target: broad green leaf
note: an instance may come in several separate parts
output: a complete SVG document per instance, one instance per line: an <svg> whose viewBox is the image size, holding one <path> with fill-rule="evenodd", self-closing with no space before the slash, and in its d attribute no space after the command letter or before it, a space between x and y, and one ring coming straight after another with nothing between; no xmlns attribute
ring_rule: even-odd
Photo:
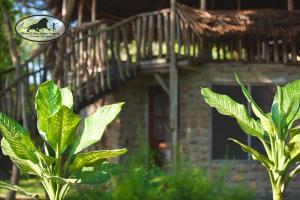
<svg viewBox="0 0 300 200"><path fill-rule="evenodd" d="M290 139L291 139L295 136L299 134L300 134L300 125L298 126L297 126L289 130L290 134Z"/></svg>
<svg viewBox="0 0 300 200"><path fill-rule="evenodd" d="M287 119L288 122L298 120L296 119L300 119L300 109L299 111L300 105L300 80L297 80L293 82L288 84L283 87L281 87L281 90L280 90L279 89L274 98L273 105L280 102L280 98L282 98L282 111L288 114ZM291 106L292 103L292 108L288 108ZM281 94L280 96L279 91ZM290 111L287 110L291 109L290 110Z"/></svg>
<svg viewBox="0 0 300 200"><path fill-rule="evenodd" d="M127 149L119 149L117 150L104 150L96 151L85 153L81 153L77 154L74 161L69 167L70 172L73 173L79 171L84 167L92 167L99 164L103 162L107 159L119 156L127 152Z"/></svg>
<svg viewBox="0 0 300 200"><path fill-rule="evenodd" d="M245 132L250 135L257 137L261 139L264 139L264 131L261 126L260 123L255 120L249 116L245 106L236 102L229 97L228 96L219 94L212 91L208 88L203 88L202 87L201 92L204 97L206 102L212 107L216 108L219 113L230 116L236 119L236 120L244 132Z"/></svg>
<svg viewBox="0 0 300 200"><path fill-rule="evenodd" d="M119 164L106 162L105 162L101 163L101 164L97 166L97 168L108 173L112 175L116 175L120 174L123 170L123 166Z"/></svg>
<svg viewBox="0 0 300 200"><path fill-rule="evenodd" d="M247 100L251 105L253 113L260 119L262 127L264 128L264 130L270 133L274 132L274 126L270 119L267 116L262 110L256 103L246 88L242 83L238 76L236 74L236 79L238 83L241 87L243 93Z"/></svg>
<svg viewBox="0 0 300 200"><path fill-rule="evenodd" d="M299 163L300 159L300 135L298 134L296 135L290 140L288 148L289 148L289 153L291 160L295 160L296 159Z"/></svg>
<svg viewBox="0 0 300 200"><path fill-rule="evenodd" d="M47 121L49 117L59 110L59 109L62 104L62 96L60 90L57 85L55 85L53 81L47 81L39 86L35 99L35 106L37 114L38 123L38 127L39 131L43 138L45 138L45 137L48 127Z"/></svg>
<svg viewBox="0 0 300 200"><path fill-rule="evenodd" d="M70 88L64 88L60 89L60 90L62 98L62 105L64 105L71 109L73 108L73 104L74 105L72 92L68 89Z"/></svg>
<svg viewBox="0 0 300 200"><path fill-rule="evenodd" d="M78 173L77 173L75 177L80 180L81 185L82 184L86 184L93 185L105 183L111 179L111 175L109 172L105 171L100 167L96 166L97 167L85 167Z"/></svg>
<svg viewBox="0 0 300 200"><path fill-rule="evenodd" d="M64 178L57 176L45 176L47 175L43 176L50 180L54 180L55 182L65 184L73 184L80 183L80 180L78 179Z"/></svg>
<svg viewBox="0 0 300 200"><path fill-rule="evenodd" d="M11 119L2 113L0 113L0 131L4 137L10 145L12 149L17 156L22 159L26 159L30 160L34 162L37 162L36 156L34 154L36 150L36 149L30 138L30 133L22 127L22 126L12 119Z"/></svg>
<svg viewBox="0 0 300 200"><path fill-rule="evenodd" d="M21 170L26 172L32 174L36 175L41 176L42 172L41 168L36 164L29 160L22 159L17 156L14 152L10 146L8 142L5 138L2 138L1 142L1 146L3 154L10 157L11 160L16 163Z"/></svg>
<svg viewBox="0 0 300 200"><path fill-rule="evenodd" d="M63 105L58 112L57 112L48 119L48 128L46 136L47 140L47 141L51 147L55 150L58 150L62 154L69 144L70 145L75 134L76 129L80 121L80 118L76 115L67 107Z"/></svg>
<svg viewBox="0 0 300 200"><path fill-rule="evenodd" d="M18 186L14 185L11 185L7 183L0 181L0 188L3 188L8 190L17 192L23 195L37 199L38 199L38 195L30 193L26 191L22 188Z"/></svg>
<svg viewBox="0 0 300 200"><path fill-rule="evenodd" d="M79 138L76 142L73 148L74 154L76 154L80 152L84 149L97 142L100 140L107 125L112 122L119 113L124 103L117 103L119 104L114 104L105 106L100 108L93 114L85 119L84 124L84 128Z"/></svg>
<svg viewBox="0 0 300 200"><path fill-rule="evenodd" d="M53 164L56 160L54 157L48 156L44 154L44 153L39 150L36 152L36 155L38 158L40 160L48 166Z"/></svg>
<svg viewBox="0 0 300 200"><path fill-rule="evenodd" d="M253 160L257 160L261 162L263 165L269 169L271 169L273 166L273 162L268 158L262 154L258 152L252 148L246 145L245 145L234 139L228 139L239 145L243 150L244 151L250 153L253 159Z"/></svg>
<svg viewBox="0 0 300 200"><path fill-rule="evenodd" d="M288 132L286 130L288 127L287 121L287 117L288 115L283 112L280 112L279 104L277 103L272 105L272 113L271 111L272 120L276 126L277 128L277 132L281 134L280 137L280 139L285 140L287 136Z"/></svg>

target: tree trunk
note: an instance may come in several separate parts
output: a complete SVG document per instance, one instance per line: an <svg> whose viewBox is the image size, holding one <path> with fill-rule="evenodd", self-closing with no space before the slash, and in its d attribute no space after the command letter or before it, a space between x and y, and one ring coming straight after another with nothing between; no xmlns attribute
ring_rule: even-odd
<svg viewBox="0 0 300 200"><path fill-rule="evenodd" d="M10 55L13 65L15 68L15 79L16 79L21 76L20 67L19 63L20 65L19 57L16 44L14 40L13 35L10 18L9 14L7 13L3 7L1 9L3 12L4 10L3 15L5 23L6 34L9 47ZM23 121L23 125L27 125L25 110L24 100L24 96L22 92L22 84L17 86L17 93L20 92L21 98L22 115ZM12 165L11 184L13 185L17 185L19 180L19 170L15 163ZM16 192L12 191L10 191L5 199L10 200L14 200L15 198Z"/></svg>
<svg viewBox="0 0 300 200"><path fill-rule="evenodd" d="M14 163L13 162L12 169L11 179L10 181L11 185L18 185L19 181L19 170L16 164ZM16 193L15 191L11 191L7 194L6 199L7 200L15 200Z"/></svg>
<svg viewBox="0 0 300 200"><path fill-rule="evenodd" d="M65 48L66 40L64 35L60 40L58 40L57 44L56 59L55 68L53 71L53 78L59 85L63 85L63 81L64 81L62 77L63 77L63 57L65 52L66 46ZM74 8L75 0L63 0L63 5L65 5L62 9L63 20L66 25L68 25L70 21L72 13Z"/></svg>

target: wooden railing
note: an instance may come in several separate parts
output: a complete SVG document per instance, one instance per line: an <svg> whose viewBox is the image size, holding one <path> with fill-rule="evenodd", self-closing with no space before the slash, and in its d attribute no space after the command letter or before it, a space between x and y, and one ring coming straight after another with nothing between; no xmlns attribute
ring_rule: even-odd
<svg viewBox="0 0 300 200"><path fill-rule="evenodd" d="M152 61L156 59L162 59L167 63L169 59L170 49L170 11L167 9L159 11L137 15L116 23L102 21L86 24L78 28L70 30L65 39L65 50L58 80L61 86L69 86L73 91L76 104L74 109L78 110L107 94L138 74L141 65L147 61ZM297 53L296 42L288 38L269 38L261 36L237 36L213 38L198 33L186 22L184 17L179 10L176 15L176 42L174 51L177 59L186 59L204 62L236 62L279 63L297 63ZM22 64L22 77L15 77L15 72L13 68L0 72L0 111L4 112L17 119L21 119L20 106L20 83L25 84L28 109L28 113L32 113L34 106L33 98L39 84L51 78L57 57L54 43Z"/></svg>
<svg viewBox="0 0 300 200"><path fill-rule="evenodd" d="M34 113L34 97L37 90L38 85L49 79L51 79L51 75L47 67L45 67L45 57L44 53L33 56L21 65L21 76L17 77L14 68L11 68L4 71L0 72L0 82L1 80L0 89L0 111L7 114L15 119L22 121L21 96L21 87L24 87L25 98L27 113ZM46 51L50 59L51 53L45 50ZM28 115L30 118L34 115Z"/></svg>

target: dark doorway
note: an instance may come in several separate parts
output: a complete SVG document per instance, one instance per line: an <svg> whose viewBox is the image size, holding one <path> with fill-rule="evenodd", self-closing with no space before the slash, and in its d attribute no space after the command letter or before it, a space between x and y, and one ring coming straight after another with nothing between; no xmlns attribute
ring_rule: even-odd
<svg viewBox="0 0 300 200"><path fill-rule="evenodd" d="M153 157L156 164L161 167L170 161L171 153L171 134L169 131L169 98L167 93L159 86L149 87L149 144L153 152Z"/></svg>

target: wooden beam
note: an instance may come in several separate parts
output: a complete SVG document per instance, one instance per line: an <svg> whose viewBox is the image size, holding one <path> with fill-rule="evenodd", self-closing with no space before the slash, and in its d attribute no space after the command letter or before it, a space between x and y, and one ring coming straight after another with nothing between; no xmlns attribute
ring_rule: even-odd
<svg viewBox="0 0 300 200"><path fill-rule="evenodd" d="M98 0L92 0L92 5L91 10L92 8L91 13L91 21L95 21L97 16L96 15L97 1Z"/></svg>
<svg viewBox="0 0 300 200"><path fill-rule="evenodd" d="M83 21L83 12L84 4L84 0L80 0L78 10L78 17L77 22L78 20L78 25L81 25Z"/></svg>
<svg viewBox="0 0 300 200"><path fill-rule="evenodd" d="M161 75L156 73L156 74L153 75L154 77L158 82L165 92L170 96L169 88L168 87Z"/></svg>
<svg viewBox="0 0 300 200"><path fill-rule="evenodd" d="M237 10L241 10L241 0L237 0Z"/></svg>
<svg viewBox="0 0 300 200"><path fill-rule="evenodd" d="M200 0L200 9L205 10L206 8L206 0Z"/></svg>
<svg viewBox="0 0 300 200"><path fill-rule="evenodd" d="M172 136L172 166L175 172L177 169L179 159L178 157L179 153L178 142L178 72L176 64L175 46L176 28L176 0L170 0L171 7L170 12L170 44L169 42L170 48L170 67L169 80L169 84L170 90L169 88L170 96L169 95L170 103L170 128Z"/></svg>
<svg viewBox="0 0 300 200"><path fill-rule="evenodd" d="M63 0L62 3L62 16L65 17L67 12L67 0Z"/></svg>
<svg viewBox="0 0 300 200"><path fill-rule="evenodd" d="M288 6L287 6L289 11L292 10L294 10L294 0L287 0L287 2Z"/></svg>

